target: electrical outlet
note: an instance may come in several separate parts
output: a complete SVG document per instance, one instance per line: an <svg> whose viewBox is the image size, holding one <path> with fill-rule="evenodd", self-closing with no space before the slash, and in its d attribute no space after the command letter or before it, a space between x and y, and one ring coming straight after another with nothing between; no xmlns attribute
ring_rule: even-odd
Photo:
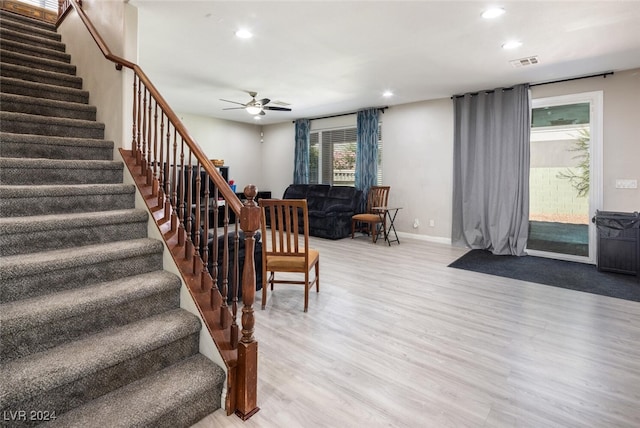
<svg viewBox="0 0 640 428"><path fill-rule="evenodd" d="M420 226L420 222L418 218L416 218L414 219L413 228L418 228Z"/></svg>
<svg viewBox="0 0 640 428"><path fill-rule="evenodd" d="M435 227L435 220L431 219L429 221L429 226L431 227Z"/></svg>
<svg viewBox="0 0 640 428"><path fill-rule="evenodd" d="M616 179L616 188L621 189L637 189L638 185L636 179Z"/></svg>

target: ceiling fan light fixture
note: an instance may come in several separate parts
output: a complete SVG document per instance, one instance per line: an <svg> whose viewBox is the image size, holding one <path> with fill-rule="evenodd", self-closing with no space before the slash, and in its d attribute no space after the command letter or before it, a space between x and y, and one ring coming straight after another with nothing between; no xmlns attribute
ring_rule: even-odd
<svg viewBox="0 0 640 428"><path fill-rule="evenodd" d="M252 98L249 102L245 103L223 99L222 98L219 100L226 102L241 106L242 107L235 107L225 108L222 110L238 110L243 109L249 114L253 116L257 116L258 115L262 116L266 114L265 112L266 110L275 111L291 111L291 108L285 107L267 106L272 101L268 98L264 98L256 100L257 93L253 91L250 91L249 94ZM290 104L282 103L284 105L288 105Z"/></svg>

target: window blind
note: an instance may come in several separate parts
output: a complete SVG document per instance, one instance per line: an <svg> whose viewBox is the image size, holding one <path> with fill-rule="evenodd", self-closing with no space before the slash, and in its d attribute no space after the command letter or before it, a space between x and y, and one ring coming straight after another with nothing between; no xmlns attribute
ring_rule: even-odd
<svg viewBox="0 0 640 428"><path fill-rule="evenodd" d="M323 131L321 136L322 144L322 183L326 184L347 185L354 185L355 163L356 141L356 128L343 128L333 130Z"/></svg>
<svg viewBox="0 0 640 428"><path fill-rule="evenodd" d="M356 154L357 128L353 127L314 131L310 133L310 158L309 183L316 184L346 185L351 186L355 185L355 172ZM382 184L382 136L380 123L378 135L378 169L377 180L378 184Z"/></svg>
<svg viewBox="0 0 640 428"><path fill-rule="evenodd" d="M309 184L319 184L319 173L320 157L319 136L319 132L314 132L310 134L309 166Z"/></svg>

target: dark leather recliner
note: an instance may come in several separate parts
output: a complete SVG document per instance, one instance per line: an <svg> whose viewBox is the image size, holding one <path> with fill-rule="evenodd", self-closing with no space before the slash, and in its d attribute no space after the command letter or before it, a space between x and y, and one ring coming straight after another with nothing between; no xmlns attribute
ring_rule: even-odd
<svg viewBox="0 0 640 428"><path fill-rule="evenodd" d="M284 192L283 199L307 199L309 223L309 235L329 239L340 239L350 236L351 230L351 217L358 212L362 202L362 191L350 186L333 186L322 184L291 184Z"/></svg>

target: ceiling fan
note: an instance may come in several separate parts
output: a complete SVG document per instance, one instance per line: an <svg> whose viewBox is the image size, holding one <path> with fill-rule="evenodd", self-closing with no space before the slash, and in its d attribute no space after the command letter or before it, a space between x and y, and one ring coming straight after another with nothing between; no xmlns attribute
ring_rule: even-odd
<svg viewBox="0 0 640 428"><path fill-rule="evenodd" d="M232 101L224 99L219 99L222 101L228 102L240 105L243 107L235 107L222 109L224 110L241 109L245 109L249 114L254 115L265 115L265 110L280 111L291 111L291 108L282 107L266 106L271 100L267 98L264 98L260 100L256 100L257 92L250 91L249 94L252 98L249 102L243 103Z"/></svg>

